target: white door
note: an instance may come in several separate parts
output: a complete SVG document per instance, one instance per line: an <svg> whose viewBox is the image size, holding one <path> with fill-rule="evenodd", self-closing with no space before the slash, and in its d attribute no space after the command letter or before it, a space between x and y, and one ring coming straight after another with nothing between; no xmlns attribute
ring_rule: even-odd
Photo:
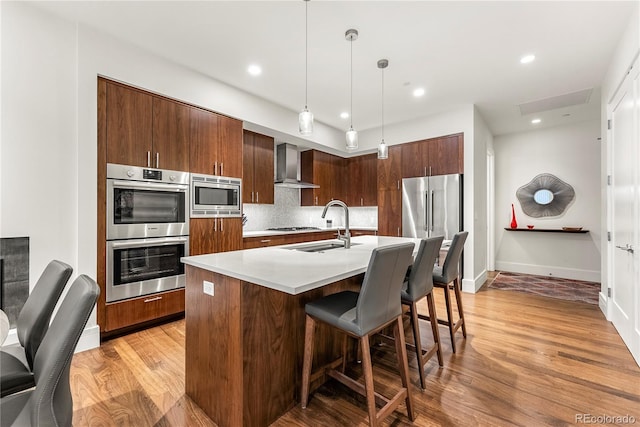
<svg viewBox="0 0 640 427"><path fill-rule="evenodd" d="M636 244L639 224L638 215L638 154L640 97L638 95L638 67L635 66L624 82L611 105L612 145L612 207L613 229L612 241L613 245L611 266L612 290L610 305L611 320L636 360L640 365L640 294L638 277L638 258L640 251Z"/></svg>

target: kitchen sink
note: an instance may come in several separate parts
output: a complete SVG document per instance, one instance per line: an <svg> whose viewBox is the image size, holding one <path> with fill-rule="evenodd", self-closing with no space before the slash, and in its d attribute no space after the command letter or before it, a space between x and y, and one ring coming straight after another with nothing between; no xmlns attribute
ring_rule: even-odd
<svg viewBox="0 0 640 427"><path fill-rule="evenodd" d="M308 243L292 246L284 248L290 250L295 250L307 252L322 252L333 249L344 248L344 242L330 242ZM352 246L360 245L362 243L351 243L351 247Z"/></svg>

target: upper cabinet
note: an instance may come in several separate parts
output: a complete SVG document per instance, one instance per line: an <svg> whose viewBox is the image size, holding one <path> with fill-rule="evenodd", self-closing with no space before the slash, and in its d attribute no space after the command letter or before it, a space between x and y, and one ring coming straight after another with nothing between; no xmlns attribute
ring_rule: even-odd
<svg viewBox="0 0 640 427"><path fill-rule="evenodd" d="M348 184L343 193L344 201L350 206L377 206L377 154L369 154L345 159L345 180Z"/></svg>
<svg viewBox="0 0 640 427"><path fill-rule="evenodd" d="M308 150L300 153L301 163L301 180L319 185L320 188L301 190L301 206L325 206L329 201L343 198L345 193L344 182L345 160L346 159L316 150Z"/></svg>
<svg viewBox="0 0 640 427"><path fill-rule="evenodd" d="M249 131L244 130L243 135L243 203L270 204L274 204L274 138Z"/></svg>
<svg viewBox="0 0 640 427"><path fill-rule="evenodd" d="M159 168L184 171L188 170L189 162L188 150L189 144L189 107L177 102L158 97L142 91L112 82L106 82L106 122L107 162L137 166Z"/></svg>
<svg viewBox="0 0 640 427"><path fill-rule="evenodd" d="M377 186L378 190L390 190L395 189L400 190L402 178L402 145L396 145L388 147L388 158L383 160L377 160Z"/></svg>
<svg viewBox="0 0 640 427"><path fill-rule="evenodd" d="M418 141L401 145L402 149L402 178L463 173L463 134L456 134L447 136Z"/></svg>
<svg viewBox="0 0 640 427"><path fill-rule="evenodd" d="M189 170L193 173L197 173L242 178L242 122L238 120L219 115L199 108L190 107L190 153Z"/></svg>

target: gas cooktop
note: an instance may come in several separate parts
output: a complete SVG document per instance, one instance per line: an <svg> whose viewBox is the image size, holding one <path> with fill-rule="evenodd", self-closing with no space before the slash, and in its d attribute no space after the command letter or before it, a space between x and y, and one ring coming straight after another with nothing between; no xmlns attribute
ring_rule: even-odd
<svg viewBox="0 0 640 427"><path fill-rule="evenodd" d="M267 228L268 231L294 231L313 230L320 230L320 228L316 227L277 227L273 228Z"/></svg>

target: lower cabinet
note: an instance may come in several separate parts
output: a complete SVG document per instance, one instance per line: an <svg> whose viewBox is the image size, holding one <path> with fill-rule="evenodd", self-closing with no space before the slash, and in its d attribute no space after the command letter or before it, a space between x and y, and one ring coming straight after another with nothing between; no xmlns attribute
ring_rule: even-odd
<svg viewBox="0 0 640 427"><path fill-rule="evenodd" d="M185 308L185 292L183 288L171 291L148 295L137 298L106 304L105 328L103 332L108 332L120 329L184 312Z"/></svg>
<svg viewBox="0 0 640 427"><path fill-rule="evenodd" d="M247 237L243 238L243 248L248 249L282 245L299 243L322 240L327 240L336 238L336 233L335 229L330 231L326 231L306 233L296 233L281 235L276 235ZM374 230L364 230L354 229L349 231L353 237L365 235L375 235L378 233ZM343 229L341 229L341 234L345 233Z"/></svg>
<svg viewBox="0 0 640 427"><path fill-rule="evenodd" d="M242 218L190 218L190 256L212 253L224 252L242 249Z"/></svg>

